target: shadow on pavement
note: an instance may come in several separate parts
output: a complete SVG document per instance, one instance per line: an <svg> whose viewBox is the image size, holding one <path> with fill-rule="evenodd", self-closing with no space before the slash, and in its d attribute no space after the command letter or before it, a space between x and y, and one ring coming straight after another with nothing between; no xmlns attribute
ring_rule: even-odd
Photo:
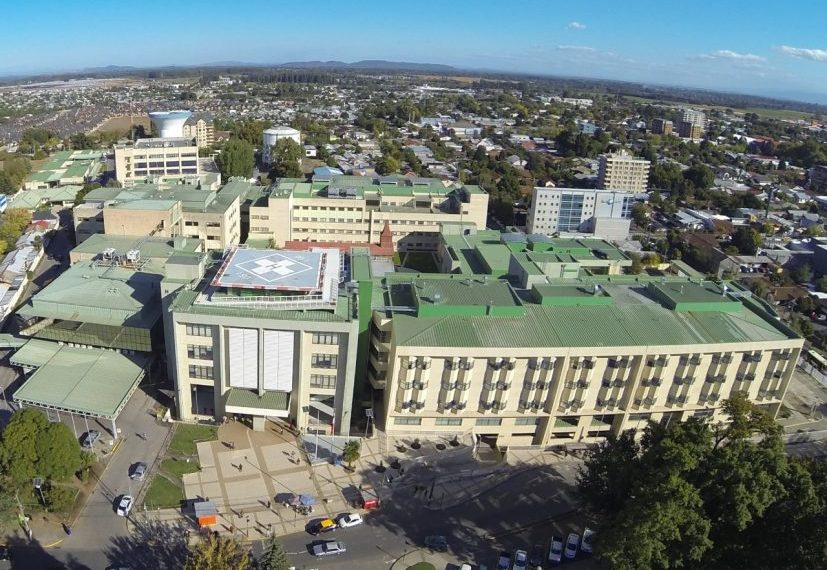
<svg viewBox="0 0 827 570"><path fill-rule="evenodd" d="M87 566L80 563L72 557L65 563L57 559L36 540L31 542L21 537L13 536L6 541L12 556L11 565L6 567L16 570L92 570Z"/></svg>
<svg viewBox="0 0 827 570"><path fill-rule="evenodd" d="M190 527L186 523L179 521L172 523L154 520L134 520L133 533L127 537L113 537L110 545L105 551L111 565L122 565L136 568L160 570L165 568L178 569L183 567L187 556L187 549Z"/></svg>

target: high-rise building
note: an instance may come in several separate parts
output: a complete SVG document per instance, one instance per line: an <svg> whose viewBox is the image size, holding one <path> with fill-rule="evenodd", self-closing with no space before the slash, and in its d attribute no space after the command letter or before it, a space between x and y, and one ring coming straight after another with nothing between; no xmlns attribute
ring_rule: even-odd
<svg viewBox="0 0 827 570"><path fill-rule="evenodd" d="M641 158L637 158L625 152L601 155L599 159L598 188L609 190L618 190L630 192L645 192L648 184L648 176L650 165L649 161Z"/></svg>
<svg viewBox="0 0 827 570"><path fill-rule="evenodd" d="M263 429L265 418L285 418L306 433L349 434L359 332L356 293L339 285L342 262L339 250L320 248L300 252L238 248L227 252L218 269L206 279L199 277L190 286L179 290L164 317L169 373L175 384L177 415L184 419L210 419L236 413L251 418L254 429Z"/></svg>
<svg viewBox="0 0 827 570"><path fill-rule="evenodd" d="M692 109L686 108L682 110L681 117L679 124L679 133L681 137L689 138L694 140L702 138L706 128L706 117L704 112Z"/></svg>
<svg viewBox="0 0 827 570"><path fill-rule="evenodd" d="M673 131L673 122L662 118L655 118L652 123L652 127L651 130L653 134L666 135L671 135Z"/></svg>
<svg viewBox="0 0 827 570"><path fill-rule="evenodd" d="M183 136L194 139L197 147L202 148L211 147L215 141L213 124L202 118L195 120L191 118L183 125Z"/></svg>
<svg viewBox="0 0 827 570"><path fill-rule="evenodd" d="M609 239L626 239L629 228L634 197L633 193L608 190L534 187L532 201L527 220L528 233L545 234L553 234L558 232L597 233L602 237Z"/></svg>
<svg viewBox="0 0 827 570"><path fill-rule="evenodd" d="M138 140L132 143L114 145L116 179L124 186L128 186L138 182L144 182L151 179L181 177L201 174L198 156L198 149L191 138L147 138Z"/></svg>

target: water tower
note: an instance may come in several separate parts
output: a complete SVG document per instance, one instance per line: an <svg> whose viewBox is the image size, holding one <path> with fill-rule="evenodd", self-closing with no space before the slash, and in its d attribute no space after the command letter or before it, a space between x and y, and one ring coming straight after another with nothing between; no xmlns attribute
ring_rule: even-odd
<svg viewBox="0 0 827 570"><path fill-rule="evenodd" d="M271 163L271 149L279 140L287 138L294 140L296 143L301 144L301 132L288 126L277 126L263 130L263 138L262 159L265 164Z"/></svg>
<svg viewBox="0 0 827 570"><path fill-rule="evenodd" d="M183 127L185 123L192 115L191 111L179 110L174 111L160 112L149 113L149 117L156 128L161 138L183 138Z"/></svg>

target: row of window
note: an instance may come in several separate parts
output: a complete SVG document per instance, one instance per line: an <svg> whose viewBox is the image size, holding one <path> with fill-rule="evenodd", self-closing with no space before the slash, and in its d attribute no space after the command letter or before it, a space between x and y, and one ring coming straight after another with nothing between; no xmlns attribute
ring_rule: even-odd
<svg viewBox="0 0 827 570"><path fill-rule="evenodd" d="M311 366L319 368L336 368L338 365L338 356L334 355L322 354L315 353L311 355Z"/></svg>
<svg viewBox="0 0 827 570"><path fill-rule="evenodd" d="M213 351L212 347L207 346L195 345L187 345L188 356L190 359L211 360L213 359Z"/></svg>
<svg viewBox="0 0 827 570"><path fill-rule="evenodd" d="M212 337L212 327L208 325L186 324L186 335L193 336Z"/></svg>
<svg viewBox="0 0 827 570"><path fill-rule="evenodd" d="M331 389L335 388L336 382L336 375L322 375L312 374L310 377L310 387L320 388Z"/></svg>
<svg viewBox="0 0 827 570"><path fill-rule="evenodd" d="M322 345L339 345L339 335L331 333L312 333L312 343Z"/></svg>
<svg viewBox="0 0 827 570"><path fill-rule="evenodd" d="M394 425L422 425L422 418L405 416L394 418ZM474 425L479 426L498 426L502 425L502 418L474 418ZM463 418L436 418L435 423L436 426L461 426L463 423ZM516 418L514 425L520 426L537 425L539 422L538 418Z"/></svg>
<svg viewBox="0 0 827 570"><path fill-rule="evenodd" d="M189 365L189 377L199 379L207 379L211 380L214 379L214 374L213 367L208 366Z"/></svg>

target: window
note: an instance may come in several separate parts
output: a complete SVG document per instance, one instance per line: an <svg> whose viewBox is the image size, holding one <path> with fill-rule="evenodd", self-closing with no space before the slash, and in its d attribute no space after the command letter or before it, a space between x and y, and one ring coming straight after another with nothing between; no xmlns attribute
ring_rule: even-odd
<svg viewBox="0 0 827 570"><path fill-rule="evenodd" d="M500 426L503 421L499 418L478 418L474 421L476 426Z"/></svg>
<svg viewBox="0 0 827 570"><path fill-rule="evenodd" d="M189 359L213 360L213 351L212 347L196 345L188 345L187 348L188 354Z"/></svg>
<svg viewBox="0 0 827 570"><path fill-rule="evenodd" d="M311 366L319 368L336 368L338 363L338 355L317 354L315 353L311 355Z"/></svg>
<svg viewBox="0 0 827 570"><path fill-rule="evenodd" d="M208 379L212 380L214 378L213 373L213 367L209 366L205 366L189 365L189 375L191 378L202 379Z"/></svg>
<svg viewBox="0 0 827 570"><path fill-rule="evenodd" d="M331 389L335 388L336 380L336 375L320 375L312 374L310 378L310 383L311 387Z"/></svg>
<svg viewBox="0 0 827 570"><path fill-rule="evenodd" d="M462 425L462 418L437 418L435 425L438 426L458 426Z"/></svg>
<svg viewBox="0 0 827 570"><path fill-rule="evenodd" d="M192 336L199 336L208 337L212 336L212 330L211 326L206 325L202 325L186 324L186 334Z"/></svg>
<svg viewBox="0 0 827 570"><path fill-rule="evenodd" d="M338 345L339 343L338 334L313 333L312 338L313 344L326 345Z"/></svg>
<svg viewBox="0 0 827 570"><path fill-rule="evenodd" d="M520 426L533 425L537 425L539 422L539 418L516 418L515 425Z"/></svg>
<svg viewBox="0 0 827 570"><path fill-rule="evenodd" d="M411 417L394 417L394 425L421 425L421 418Z"/></svg>

